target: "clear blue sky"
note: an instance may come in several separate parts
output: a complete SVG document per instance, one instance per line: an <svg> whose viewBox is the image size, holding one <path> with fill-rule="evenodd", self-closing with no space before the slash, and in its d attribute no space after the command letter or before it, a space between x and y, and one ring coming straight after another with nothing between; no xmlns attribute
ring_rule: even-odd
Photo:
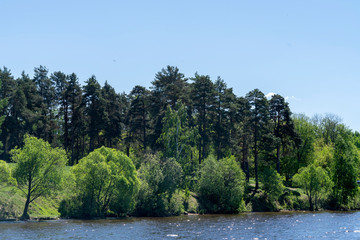
<svg viewBox="0 0 360 240"><path fill-rule="evenodd" d="M19 77L22 70L33 76L33 68L43 64L52 72L61 70L66 73L76 72L82 83L94 73L102 85L106 80L119 92L128 92L136 85L149 87L156 73L168 65L175 65L188 77L192 77L196 71L200 74L210 75L214 81L218 75L222 77L239 97L257 87L266 94L273 92L288 98L293 113L304 113L310 117L314 114L333 113L339 115L345 124L355 130L360 130L360 34L360 1L321 0L247 1L186 1L118 1L64 0L58 1L18 0L1 0L0 28L0 66L9 67L15 77Z"/></svg>

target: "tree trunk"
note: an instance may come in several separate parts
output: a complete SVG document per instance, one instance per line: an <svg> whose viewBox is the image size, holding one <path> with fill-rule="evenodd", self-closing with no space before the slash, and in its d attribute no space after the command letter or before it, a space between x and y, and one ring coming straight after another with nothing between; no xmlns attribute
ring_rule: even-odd
<svg viewBox="0 0 360 240"><path fill-rule="evenodd" d="M258 155L256 151L255 156L255 161L254 159L255 165L255 178L256 182L255 191L258 190L259 186L258 177Z"/></svg>
<svg viewBox="0 0 360 240"><path fill-rule="evenodd" d="M257 140L257 132L255 132L254 147L254 156L255 172L255 178L256 182L255 191L258 190L259 186L258 177L258 157Z"/></svg>
<svg viewBox="0 0 360 240"><path fill-rule="evenodd" d="M143 100L142 104L143 110L142 118L143 124L143 149L144 147L143 151L145 154L147 146L146 135L146 119L145 104Z"/></svg>
<svg viewBox="0 0 360 240"><path fill-rule="evenodd" d="M246 138L247 137L243 136L243 162L244 166L243 164L244 169L243 169L246 175L246 181L249 182L250 176L249 168L248 155L248 147L246 143Z"/></svg>
<svg viewBox="0 0 360 240"><path fill-rule="evenodd" d="M199 144L199 154L198 152L199 156L198 159L199 157L199 167L201 165L202 155L202 144L201 143L202 139L200 137Z"/></svg>
<svg viewBox="0 0 360 240"><path fill-rule="evenodd" d="M23 213L20 219L22 220L26 220L30 219L30 216L28 214L28 210L30 202L30 195L28 195L25 205L23 212Z"/></svg>
<svg viewBox="0 0 360 240"><path fill-rule="evenodd" d="M28 210L30 202L31 192L32 178L30 174L28 181L29 181L28 186L28 191L25 205L23 213L21 217L22 221L23 220L31 219L30 218L28 214Z"/></svg>
<svg viewBox="0 0 360 240"><path fill-rule="evenodd" d="M310 211L314 211L314 208L312 200L312 196L310 194L309 198L310 210Z"/></svg>
<svg viewBox="0 0 360 240"><path fill-rule="evenodd" d="M277 148L277 171L280 175L280 144Z"/></svg>

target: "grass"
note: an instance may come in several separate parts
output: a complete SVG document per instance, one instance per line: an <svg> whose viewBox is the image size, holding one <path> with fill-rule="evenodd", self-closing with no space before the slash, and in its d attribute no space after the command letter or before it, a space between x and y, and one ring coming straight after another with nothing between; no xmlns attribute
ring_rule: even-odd
<svg viewBox="0 0 360 240"><path fill-rule="evenodd" d="M13 187L6 187L0 189L0 219L5 219L18 217L22 213L25 202L25 198L21 195L19 190Z"/></svg>
<svg viewBox="0 0 360 240"><path fill-rule="evenodd" d="M4 219L19 218L22 214L24 207L26 199L24 193L15 187L11 187L0 188L0 219ZM58 209L61 200L61 193L57 195L50 197L40 197L30 204L29 210L29 214L31 218L58 218L60 215Z"/></svg>
<svg viewBox="0 0 360 240"><path fill-rule="evenodd" d="M22 215L25 204L26 199L24 193L15 186L0 187L0 219L9 219L18 218ZM58 192L52 196L44 197L40 197L31 203L29 207L29 214L31 218L56 218L60 217L60 213L58 212L58 208L61 201L66 196L70 194L70 190L65 187L62 191ZM65 172L65 177L69 174L71 167L66 167ZM16 163L9 163L10 166L13 170L16 165ZM67 185L69 181L65 181Z"/></svg>

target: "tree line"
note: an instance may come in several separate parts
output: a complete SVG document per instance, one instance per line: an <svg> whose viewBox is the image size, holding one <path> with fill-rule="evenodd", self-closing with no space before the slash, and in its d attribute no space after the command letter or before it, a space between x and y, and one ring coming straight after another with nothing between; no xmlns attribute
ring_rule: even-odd
<svg viewBox="0 0 360 240"><path fill-rule="evenodd" d="M254 89L243 96L236 96L220 76L214 82L209 76L196 74L188 79L177 67L169 66L157 72L149 90L142 86L135 86L130 93L118 93L106 81L103 87L98 82L95 76L91 76L82 87L75 73L67 74L59 71L49 74L47 67L41 66L34 69L33 78L23 72L19 78L15 78L5 66L0 71L0 79L2 84L0 92L1 128L0 140L2 148L0 158L9 161L16 161L14 150L24 147L24 137L30 135L48 142L51 147L64 149L68 165L77 167L80 159L88 158L95 150L104 147L117 149L132 159L140 177L148 185L140 185L138 198L143 199L137 210L146 209L155 203L145 203L155 195L165 199L170 203L176 189L185 189L189 191L204 189L199 195L208 199L202 203L211 212L231 212L238 208L228 207L229 199L223 199L225 194L218 194L214 203L208 200L213 199L212 191L216 191L209 186L205 176L215 179L219 176L217 188L222 181L224 191L235 190L241 194L234 200L237 207L244 197L244 181L250 183L250 179L254 179L252 195L264 189L266 199L278 200L284 189L284 184L290 187L294 184L303 188L308 196L311 210L316 208L321 200L331 192L332 202L327 204L335 207L347 205L356 192L356 180L358 176L358 155L360 144L360 134L352 131L342 124L340 118L334 115L316 116L311 119L303 115L293 115L284 97L275 94L268 99L259 89ZM236 176L237 185L222 179L230 172L234 172L227 180ZM307 185L309 179L314 182L313 176L325 176L318 179L317 187ZM162 201L157 200L160 216Z"/></svg>
<svg viewBox="0 0 360 240"><path fill-rule="evenodd" d="M268 101L262 92L256 88L244 97L237 97L220 77L213 82L208 75L195 74L193 78L186 78L177 67L168 66L156 74L150 90L136 85L129 94L117 93L107 82L101 87L95 76L91 76L82 87L75 73L68 75L60 71L50 74L46 67L41 66L34 69L33 78L23 72L20 78L15 79L7 68L0 69L2 85L0 97L7 100L7 106L1 111L4 118L0 140L3 144L1 159L9 160L9 151L17 146L21 146L24 134L29 134L49 142L54 147L63 147L70 158L69 164L74 165L81 158L101 146L114 147L124 151L127 155L134 154L138 156L144 153L161 151L171 147L165 143L168 132L164 134L164 127L170 124L169 114L180 114L176 133L185 135L186 143L181 139L176 143L188 146L180 149L178 144L175 152L163 151L168 155L180 157L199 164L210 154L214 154L218 160L230 154L238 157L248 178L250 177L249 160L252 156L257 167L259 154L267 152L267 159L277 161L277 171L280 172L280 158L287 154L287 149L299 142L294 128L288 103L279 95L275 95ZM276 155L269 154L276 148Z"/></svg>

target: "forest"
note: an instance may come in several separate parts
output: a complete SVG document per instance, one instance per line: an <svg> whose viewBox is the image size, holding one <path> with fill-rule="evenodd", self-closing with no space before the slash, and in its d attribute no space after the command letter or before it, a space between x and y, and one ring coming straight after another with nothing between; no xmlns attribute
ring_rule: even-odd
<svg viewBox="0 0 360 240"><path fill-rule="evenodd" d="M44 66L35 67L32 77L24 72L16 79L7 67L0 68L0 128L0 216L11 216L15 214L3 211L10 206L1 195L8 193L21 195L22 203L21 217L27 220L32 205L54 199L61 217L84 218L115 216L168 216L186 213L237 213L245 211L316 210L324 209L343 210L360 209L359 173L360 134L350 129L335 114L316 115L311 118L302 114L293 114L285 97L275 94L268 98L259 89L255 89L242 96L237 96L220 76L215 81L208 76L195 73L193 77L186 77L177 67L167 66L156 73L149 89L142 86L135 86L130 93L119 93L106 82L102 87L94 75L87 79L82 87L75 73L68 74L58 71L52 73Z"/></svg>

